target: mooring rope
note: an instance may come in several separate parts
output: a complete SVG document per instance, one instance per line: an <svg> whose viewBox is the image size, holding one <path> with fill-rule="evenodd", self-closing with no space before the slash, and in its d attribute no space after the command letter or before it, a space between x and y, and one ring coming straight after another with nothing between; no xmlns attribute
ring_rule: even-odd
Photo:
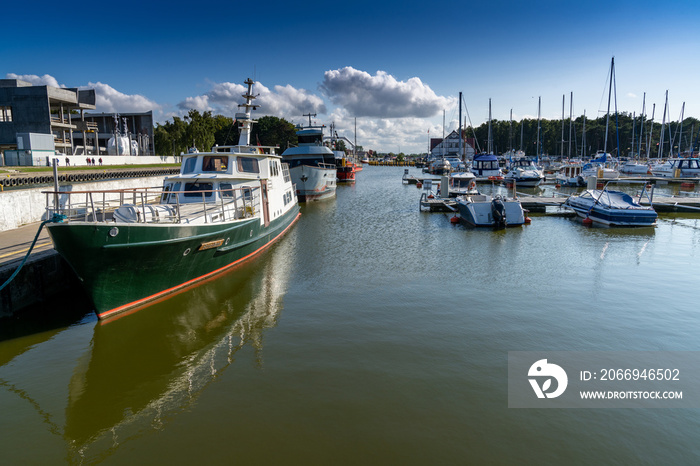
<svg viewBox="0 0 700 466"><path fill-rule="evenodd" d="M60 214L54 214L52 218L41 222L40 226L30 247L22 262L12 275L0 287L0 291L2 291L18 274L26 262L34 247L45 224L50 223L59 223L63 221L67 216Z"/></svg>

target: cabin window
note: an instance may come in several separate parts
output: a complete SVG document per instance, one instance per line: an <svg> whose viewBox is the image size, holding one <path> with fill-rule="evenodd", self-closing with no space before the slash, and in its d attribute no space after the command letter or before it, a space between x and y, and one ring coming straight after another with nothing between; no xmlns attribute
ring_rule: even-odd
<svg viewBox="0 0 700 466"><path fill-rule="evenodd" d="M169 191L170 191L172 186L169 184L165 186L161 197L161 203L165 203L167 199Z"/></svg>
<svg viewBox="0 0 700 466"><path fill-rule="evenodd" d="M192 173L195 171L196 159L196 157L190 157L185 159L183 166L182 172L183 174Z"/></svg>
<svg viewBox="0 0 700 466"><path fill-rule="evenodd" d="M203 156L203 171L210 172L225 172L227 169L228 156Z"/></svg>
<svg viewBox="0 0 700 466"><path fill-rule="evenodd" d="M224 198L233 198L234 196L234 192L233 187L231 183L220 183L219 187L221 191L221 197Z"/></svg>
<svg viewBox="0 0 700 466"><path fill-rule="evenodd" d="M208 182L192 182L188 183L185 183L184 195L186 198L195 197L202 198L202 191L208 191L204 193L205 197L211 197L213 187L212 183Z"/></svg>
<svg viewBox="0 0 700 466"><path fill-rule="evenodd" d="M170 194L169 198L169 202L174 202L179 193L176 193L180 190L181 184L182 183L178 182L174 184L172 189L173 193Z"/></svg>
<svg viewBox="0 0 700 466"><path fill-rule="evenodd" d="M246 173L260 173L258 162L258 159L250 157L243 157L239 156L237 159L237 167L239 172Z"/></svg>
<svg viewBox="0 0 700 466"><path fill-rule="evenodd" d="M319 144L320 142L320 136L318 135L299 135L297 138L299 144Z"/></svg>

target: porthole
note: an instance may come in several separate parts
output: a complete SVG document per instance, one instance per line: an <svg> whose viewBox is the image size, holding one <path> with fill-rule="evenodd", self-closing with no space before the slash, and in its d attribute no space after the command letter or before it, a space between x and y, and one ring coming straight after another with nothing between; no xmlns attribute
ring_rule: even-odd
<svg viewBox="0 0 700 466"><path fill-rule="evenodd" d="M187 256L191 251L191 250L192 249L188 248L184 251L183 256Z"/></svg>
<svg viewBox="0 0 700 466"><path fill-rule="evenodd" d="M225 245L228 245L230 240L230 238L227 238L225 242Z"/></svg>
<svg viewBox="0 0 700 466"><path fill-rule="evenodd" d="M119 231L120 230L116 227L112 227L109 231L109 235L112 237L116 237L118 235Z"/></svg>

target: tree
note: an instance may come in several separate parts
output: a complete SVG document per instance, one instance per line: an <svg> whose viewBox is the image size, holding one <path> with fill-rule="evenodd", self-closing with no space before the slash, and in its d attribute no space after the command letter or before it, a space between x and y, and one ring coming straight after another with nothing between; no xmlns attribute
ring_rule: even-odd
<svg viewBox="0 0 700 466"><path fill-rule="evenodd" d="M295 126L284 119L272 116L265 116L258 119L258 123L253 126L251 137L251 144L257 144L265 146L280 146L281 152L291 145L297 145L297 139Z"/></svg>
<svg viewBox="0 0 700 466"><path fill-rule="evenodd" d="M201 151L210 151L215 142L214 134L214 127L213 120L210 110L201 114L195 109L191 109L183 119L190 121L185 132L185 144L191 144Z"/></svg>

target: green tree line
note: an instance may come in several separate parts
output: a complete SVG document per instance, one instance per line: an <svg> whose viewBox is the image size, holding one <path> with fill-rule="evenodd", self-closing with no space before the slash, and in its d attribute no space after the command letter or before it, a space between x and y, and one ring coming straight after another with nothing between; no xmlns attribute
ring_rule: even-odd
<svg viewBox="0 0 700 466"><path fill-rule="evenodd" d="M200 151L209 151L214 145L237 145L239 138L239 126L233 118L220 115L214 115L209 111L202 113L193 109L184 117L173 117L172 121L167 121L163 124L157 123L154 132L154 142L156 154L161 155L178 155L182 153L187 153L190 148L195 147ZM263 116L253 125L250 143L255 145L270 146L280 146L280 151L297 144L297 139L295 126L286 120L271 116Z"/></svg>
<svg viewBox="0 0 700 466"><path fill-rule="evenodd" d="M585 118L585 147L583 143L583 115L572 121L571 139L569 136L570 119L564 119L564 142L562 148L562 120L540 120L540 139L542 146L539 154L569 156L569 141L571 141L571 157L593 156L598 150L604 151L605 139L606 117L591 119ZM646 157L648 147L650 157L658 157L662 122L654 121L650 143L649 136L652 120L639 117L633 118L629 113L610 114L607 145L607 152L615 156L626 156L639 152L640 132L643 128L641 143L641 156ZM525 119L518 122L492 120L493 152L499 154L504 153L511 149L524 151L529 156L535 156L537 143L537 119ZM671 150L675 156L680 152L698 148L698 135L700 131L700 120L690 117L680 122L666 123L664 133L663 156L668 157ZM472 130L471 126L465 130L465 138L475 137L481 150L486 152L488 136L488 122ZM521 144L521 125L522 127L522 147Z"/></svg>

